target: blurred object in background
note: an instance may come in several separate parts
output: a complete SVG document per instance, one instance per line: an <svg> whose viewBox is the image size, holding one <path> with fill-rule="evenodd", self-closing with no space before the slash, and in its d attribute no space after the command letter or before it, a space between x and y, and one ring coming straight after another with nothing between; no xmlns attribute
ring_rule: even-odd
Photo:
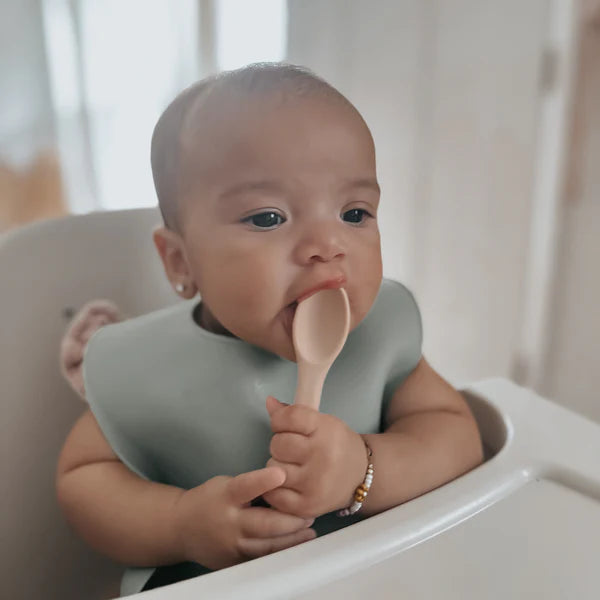
<svg viewBox="0 0 600 600"><path fill-rule="evenodd" d="M214 3L216 14L215 22L216 66L218 70L236 69L250 63L259 62L284 60L287 53L287 2L283 0L256 0L249 2L242 0L218 0Z"/></svg>
<svg viewBox="0 0 600 600"><path fill-rule="evenodd" d="M44 20L55 112L62 155L74 210L134 208L154 205L156 201L148 160L151 134L155 123L167 103L182 89L202 77L222 68L234 68L255 60L280 60L285 54L285 1L279 0L200 2L196 0L75 0L43 0ZM261 36L254 35L260 28Z"/></svg>
<svg viewBox="0 0 600 600"><path fill-rule="evenodd" d="M235 68L251 62L280 60L285 57L287 30L287 5L285 0L176 0L0 0L0 83L3 93L0 103L0 161L14 168L30 162L41 147L55 148L60 160L69 209L76 213L102 209L121 209L156 205L149 163L150 140L154 124L167 103L182 89L196 80L221 69Z"/></svg>
<svg viewBox="0 0 600 600"><path fill-rule="evenodd" d="M554 290L548 324L549 338L542 374L535 388L543 393L600 422L600 370L598 366L598 353L600 349L600 58L600 0L583 0L583 10L580 14L577 51L578 57L572 115L568 141L568 167L563 196L561 220L562 228L560 237L557 241L558 249Z"/></svg>
<svg viewBox="0 0 600 600"><path fill-rule="evenodd" d="M67 204L63 192L59 163L54 153L47 151L38 155L32 164L23 169L12 168L0 163L0 233L14 227L38 220L56 217L67 214Z"/></svg>
<svg viewBox="0 0 600 600"><path fill-rule="evenodd" d="M600 27L600 0L579 0L580 9L579 10L581 21L584 27L590 26L594 28Z"/></svg>

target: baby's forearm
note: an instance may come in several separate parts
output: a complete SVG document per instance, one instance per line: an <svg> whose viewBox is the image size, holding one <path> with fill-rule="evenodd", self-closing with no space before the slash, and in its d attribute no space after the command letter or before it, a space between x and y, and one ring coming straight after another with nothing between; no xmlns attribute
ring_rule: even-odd
<svg viewBox="0 0 600 600"><path fill-rule="evenodd" d="M58 499L71 525L93 548L119 562L133 566L151 566L177 563L183 560L181 546L178 542L173 521L173 508L183 493L182 489L141 479L120 462L112 460L83 465L60 475L57 480Z"/></svg>
<svg viewBox="0 0 600 600"><path fill-rule="evenodd" d="M404 417L393 424L383 433L363 436L372 448L375 476L370 490L361 512L365 516L376 514L423 494L455 478L473 468L482 461L481 442L475 421L468 412L433 411L420 413Z"/></svg>

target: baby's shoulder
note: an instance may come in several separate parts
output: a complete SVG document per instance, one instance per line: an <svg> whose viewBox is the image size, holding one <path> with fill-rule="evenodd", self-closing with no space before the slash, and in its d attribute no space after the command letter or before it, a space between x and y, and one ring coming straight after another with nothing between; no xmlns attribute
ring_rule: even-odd
<svg viewBox="0 0 600 600"><path fill-rule="evenodd" d="M399 282L391 279L383 279L379 292L371 311L368 316L371 320L392 326L393 324L404 325L408 322L415 321L420 321L420 315L417 303L412 293L406 286Z"/></svg>
<svg viewBox="0 0 600 600"><path fill-rule="evenodd" d="M400 344L403 348L407 343L420 347L422 340L422 329L421 318L418 306L412 293L405 285L390 279L384 279L372 308L361 324L354 332L353 339L363 347L376 348L385 353L393 353Z"/></svg>
<svg viewBox="0 0 600 600"><path fill-rule="evenodd" d="M136 361L136 357L148 359L151 354L159 349L163 354L177 330L189 325L188 319L192 319L191 314L193 307L186 302L105 326L96 331L87 344L84 355L84 365L88 364L99 363L116 367L124 362L133 367Z"/></svg>
<svg viewBox="0 0 600 600"><path fill-rule="evenodd" d="M416 302L412 293L404 284L392 279L384 278L381 284L377 300L388 304L397 307L402 304L408 303L409 305L416 304Z"/></svg>

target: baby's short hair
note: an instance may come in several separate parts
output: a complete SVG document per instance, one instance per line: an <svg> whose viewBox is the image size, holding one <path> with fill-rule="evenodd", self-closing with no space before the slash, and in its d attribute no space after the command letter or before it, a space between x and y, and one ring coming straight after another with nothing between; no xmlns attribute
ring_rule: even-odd
<svg viewBox="0 0 600 600"><path fill-rule="evenodd" d="M313 95L323 95L355 108L338 90L306 68L284 63L256 63L235 70L223 72L204 79L183 90L167 107L157 122L153 133L151 147L151 161L153 177L161 213L166 227L176 231L180 230L178 207L179 187L182 174L182 134L186 129L190 117L194 115L204 99L210 95L223 93L244 95L251 94L271 94L277 92L286 92L298 97Z"/></svg>

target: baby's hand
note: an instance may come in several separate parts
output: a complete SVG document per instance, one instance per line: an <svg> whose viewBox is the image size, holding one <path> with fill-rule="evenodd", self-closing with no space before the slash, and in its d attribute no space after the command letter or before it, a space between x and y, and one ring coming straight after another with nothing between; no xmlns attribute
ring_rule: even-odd
<svg viewBox="0 0 600 600"><path fill-rule="evenodd" d="M119 309L111 302L107 300L94 300L83 306L74 317L66 331L61 341L59 361L62 374L71 386L81 397L85 400L85 390L82 372L82 366L86 345L93 334L102 327L108 324L117 322L123 319Z"/></svg>
<svg viewBox="0 0 600 600"><path fill-rule="evenodd" d="M302 405L285 405L270 396L267 400L267 409L271 418L271 426L274 434L270 446L271 457L266 466L280 466L286 473L285 484L263 495L264 499L272 506L283 512L307 518L321 515L330 511L347 507L351 504L355 489L363 480L367 466L367 457L364 443L360 435L349 428L342 420Z"/></svg>
<svg viewBox="0 0 600 600"><path fill-rule="evenodd" d="M176 536L183 551L183 560L197 562L211 569L216 570L281 550L315 538L315 532L310 527L313 521L282 513L272 508L250 506L251 501L261 495L280 486L285 480L285 474L280 468L265 468L260 470L244 473L236 477L218 476L197 487L184 492L174 507L174 520Z"/></svg>

